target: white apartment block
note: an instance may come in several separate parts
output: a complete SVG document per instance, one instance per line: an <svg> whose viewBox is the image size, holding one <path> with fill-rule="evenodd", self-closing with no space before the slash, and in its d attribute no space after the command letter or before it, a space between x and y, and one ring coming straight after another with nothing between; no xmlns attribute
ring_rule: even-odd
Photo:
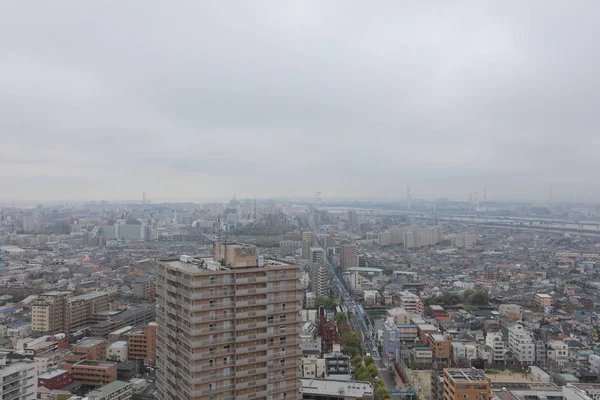
<svg viewBox="0 0 600 400"><path fill-rule="evenodd" d="M548 363L552 364L563 365L568 362L569 354L569 350L568 346L565 342L558 340L552 340L547 343L547 347L546 354Z"/></svg>
<svg viewBox="0 0 600 400"><path fill-rule="evenodd" d="M492 359L494 363L503 363L505 360L506 348L503 336L501 332L489 332L486 337L486 345L492 349Z"/></svg>
<svg viewBox="0 0 600 400"><path fill-rule="evenodd" d="M535 344L531 332L523 327L521 324L515 324L509 328L509 347L513 352L518 361L523 364L531 364L535 363Z"/></svg>
<svg viewBox="0 0 600 400"><path fill-rule="evenodd" d="M37 394L37 379L35 362L28 360L11 361L7 356L9 352L2 352L0 356L0 399L15 400L32 400L36 398Z"/></svg>

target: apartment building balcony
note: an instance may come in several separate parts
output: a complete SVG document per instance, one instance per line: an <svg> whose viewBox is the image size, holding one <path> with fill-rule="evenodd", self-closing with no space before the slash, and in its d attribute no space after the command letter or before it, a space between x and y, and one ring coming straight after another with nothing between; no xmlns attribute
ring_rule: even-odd
<svg viewBox="0 0 600 400"><path fill-rule="evenodd" d="M240 378L248 376L258 375L267 373L267 367L258 367L260 368L256 368L245 370L236 370L235 375L236 378Z"/></svg>
<svg viewBox="0 0 600 400"><path fill-rule="evenodd" d="M295 390L299 390L301 387L301 383L299 382L297 383L291 383L284 386L274 387L273 388L273 389L269 391L270 394L287 391Z"/></svg>
<svg viewBox="0 0 600 400"><path fill-rule="evenodd" d="M237 400L249 400L257 398L264 398L268 396L268 391L265 390L263 391L254 392L242 395L236 395L235 398Z"/></svg>
<svg viewBox="0 0 600 400"><path fill-rule="evenodd" d="M232 366L236 363L232 360L229 360L231 361L218 363L209 364L198 366L197 366L192 367L196 369L199 371L205 371L210 370Z"/></svg>
<svg viewBox="0 0 600 400"><path fill-rule="evenodd" d="M268 315L268 310L264 309L264 310L249 311L243 312L239 312L235 314L235 318L239 320L239 319L243 319L251 317L264 317Z"/></svg>
<svg viewBox="0 0 600 400"><path fill-rule="evenodd" d="M262 287L260 288L241 289L237 289L235 292L236 296L242 296L260 294L264 294L268 293L268 289L266 287Z"/></svg>
<svg viewBox="0 0 600 400"><path fill-rule="evenodd" d="M237 359L235 361L235 365L236 367L245 366L250 364L254 364L267 362L269 358L267 355L262 355L264 356L259 356L247 358L243 358Z"/></svg>
<svg viewBox="0 0 600 400"><path fill-rule="evenodd" d="M265 321L261 321L257 322L240 324L237 324L235 327L237 331L251 329L263 329L267 327L269 322Z"/></svg>
<svg viewBox="0 0 600 400"><path fill-rule="evenodd" d="M265 351L269 348L267 344L261 344L261 345L242 347L238 345L235 349L235 353L236 355L245 354L252 352L258 352Z"/></svg>
<svg viewBox="0 0 600 400"><path fill-rule="evenodd" d="M192 391L192 395L194 396L203 395L210 395L220 393L224 391L230 390L234 389L234 385L230 384L231 385L224 385L216 386L211 389L204 389Z"/></svg>
<svg viewBox="0 0 600 400"><path fill-rule="evenodd" d="M235 387L236 391L242 390L246 389L250 387L261 386L266 386L268 382L268 381L265 377L265 379L246 381L248 382L239 382L235 384Z"/></svg>
<svg viewBox="0 0 600 400"><path fill-rule="evenodd" d="M264 283L268 281L268 280L267 276L257 276L253 277L241 278L236 278L235 280L235 284L237 285L241 285L251 283Z"/></svg>
<svg viewBox="0 0 600 400"><path fill-rule="evenodd" d="M223 326L213 327L198 329L194 329L190 332L195 335L215 334L220 333L226 332L235 330L234 329L233 323L228 326Z"/></svg>
<svg viewBox="0 0 600 400"><path fill-rule="evenodd" d="M235 336L237 337L235 339L236 343L251 341L256 340L263 340L267 339L269 336L266 332L264 333L260 333L248 335Z"/></svg>
<svg viewBox="0 0 600 400"><path fill-rule="evenodd" d="M237 308L253 306L262 306L267 305L268 302L266 298L262 299L248 300L239 301L236 301L235 305L236 307Z"/></svg>

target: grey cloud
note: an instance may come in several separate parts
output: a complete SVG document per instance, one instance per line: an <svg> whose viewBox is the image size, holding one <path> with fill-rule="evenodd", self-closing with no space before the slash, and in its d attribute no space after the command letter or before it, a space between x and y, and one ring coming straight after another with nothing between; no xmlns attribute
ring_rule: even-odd
<svg viewBox="0 0 600 400"><path fill-rule="evenodd" d="M402 197L408 183L416 197L446 196L461 199L487 185L490 198L546 198L548 185L553 185L556 198L567 198L576 191L598 201L593 185L600 142L598 100L600 58L596 44L600 6L595 2L473 2L453 3L389 2L363 3L303 1L299 2L98 2L57 1L34 4L19 2L4 5L0 20L0 124L3 147L1 199L136 199L143 188L156 200L196 200L245 196L311 195L316 189L331 197Z"/></svg>

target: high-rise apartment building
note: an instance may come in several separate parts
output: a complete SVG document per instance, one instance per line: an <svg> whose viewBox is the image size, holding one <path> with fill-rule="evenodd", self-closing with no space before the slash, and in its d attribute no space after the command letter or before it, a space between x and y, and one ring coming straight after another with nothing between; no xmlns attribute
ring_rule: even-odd
<svg viewBox="0 0 600 400"><path fill-rule="evenodd" d="M348 226L352 228L358 226L357 218L357 214L356 210L348 210L348 217L347 215L348 221Z"/></svg>
<svg viewBox="0 0 600 400"><path fill-rule="evenodd" d="M59 292L56 291L44 293L39 296L37 300L33 303L31 308L32 312L32 330L43 334L68 333L68 297L71 292Z"/></svg>
<svg viewBox="0 0 600 400"><path fill-rule="evenodd" d="M344 271L349 268L358 267L358 249L356 244L346 244L341 246L340 257L340 270Z"/></svg>
<svg viewBox="0 0 600 400"><path fill-rule="evenodd" d="M474 369L444 369L443 374L443 400L462 400L466 399L489 400L493 398L490 379L485 376L484 371L472 368Z"/></svg>
<svg viewBox="0 0 600 400"><path fill-rule="evenodd" d="M37 389L36 370L35 362L30 360L14 360L8 357L9 352L1 352L0 357L0 399L21 400L32 400L36 398Z"/></svg>
<svg viewBox="0 0 600 400"><path fill-rule="evenodd" d="M161 261L157 267L157 397L163 399L295 399L299 398L301 356L300 343L301 319L299 314L302 299L299 267L275 260L257 261L256 247L236 244L224 245L217 242L214 246L214 258L198 259L182 255L179 260Z"/></svg>
<svg viewBox="0 0 600 400"><path fill-rule="evenodd" d="M309 259L310 255L310 249L317 246L317 237L316 232L310 231L303 231L301 235L301 241L302 255L304 259Z"/></svg>
<svg viewBox="0 0 600 400"><path fill-rule="evenodd" d="M68 333L79 330L92 324L90 318L92 314L108 310L109 302L108 292L92 292L83 294L79 296L69 297L70 292L56 292L50 292L44 293L32 304L32 330L44 334Z"/></svg>
<svg viewBox="0 0 600 400"><path fill-rule="evenodd" d="M328 272L326 264L316 264L311 266L311 277L310 275L311 283L311 291L314 292L315 296L327 296L328 278Z"/></svg>
<svg viewBox="0 0 600 400"><path fill-rule="evenodd" d="M310 250L310 261L314 263L321 263L324 261L325 257L325 250L319 247L311 247Z"/></svg>

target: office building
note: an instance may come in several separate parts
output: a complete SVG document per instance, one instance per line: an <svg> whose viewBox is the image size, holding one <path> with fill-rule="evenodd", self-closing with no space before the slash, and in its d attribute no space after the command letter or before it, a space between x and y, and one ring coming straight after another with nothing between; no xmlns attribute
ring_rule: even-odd
<svg viewBox="0 0 600 400"><path fill-rule="evenodd" d="M342 272L349 268L358 267L358 249L356 244L346 244L341 246L340 255L340 268Z"/></svg>
<svg viewBox="0 0 600 400"><path fill-rule="evenodd" d="M157 397L163 399L234 398L238 400L277 398L294 399L298 397L301 359L300 343L301 321L300 313L302 299L299 267L275 260L257 260L256 247L236 244L225 245L215 242L213 250L213 258L196 259L187 256L159 262L157 269Z"/></svg>
<svg viewBox="0 0 600 400"><path fill-rule="evenodd" d="M151 322L142 329L131 330L128 335L128 356L130 360L142 360L146 366L155 366L156 362L156 331L157 325L155 322Z"/></svg>
<svg viewBox="0 0 600 400"><path fill-rule="evenodd" d="M482 370L473 369L444 369L443 374L443 400L462 400L466 399L489 400L493 398L493 394L491 388L491 380L487 378Z"/></svg>
<svg viewBox="0 0 600 400"><path fill-rule="evenodd" d="M10 352L3 350L0 354L0 383L0 399L21 400L32 400L36 398L37 389L36 372L35 362L30 360L14 360L8 357Z"/></svg>

